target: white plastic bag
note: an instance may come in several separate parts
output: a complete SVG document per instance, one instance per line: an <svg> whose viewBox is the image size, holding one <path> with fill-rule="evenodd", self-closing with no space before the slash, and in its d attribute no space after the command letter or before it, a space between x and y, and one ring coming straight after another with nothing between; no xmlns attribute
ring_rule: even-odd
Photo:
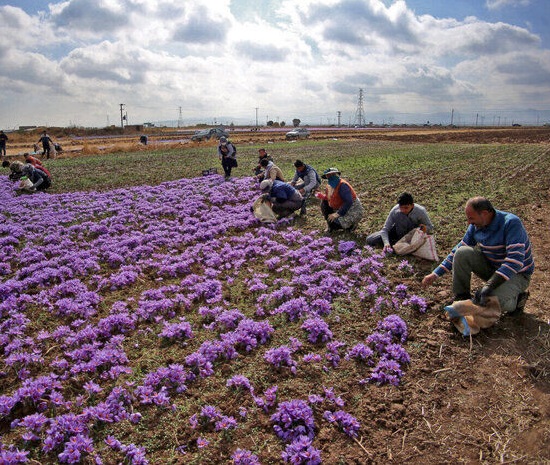
<svg viewBox="0 0 550 465"><path fill-rule="evenodd" d="M23 189L28 190L32 188L33 187L33 183L32 182L28 177L25 176L21 178L19 184L18 189Z"/></svg>
<svg viewBox="0 0 550 465"><path fill-rule="evenodd" d="M427 235L424 243L417 249L411 255L424 259L432 261L437 261L439 260L436 248L436 243L434 235Z"/></svg>
<svg viewBox="0 0 550 465"><path fill-rule="evenodd" d="M398 255L404 255L411 254L423 245L426 240L427 234L423 232L420 228L416 228L410 231L397 242L393 246L394 252Z"/></svg>
<svg viewBox="0 0 550 465"><path fill-rule="evenodd" d="M263 196L261 196L253 203L253 208L254 216L264 223L272 223L277 222L277 218L270 205L264 200Z"/></svg>

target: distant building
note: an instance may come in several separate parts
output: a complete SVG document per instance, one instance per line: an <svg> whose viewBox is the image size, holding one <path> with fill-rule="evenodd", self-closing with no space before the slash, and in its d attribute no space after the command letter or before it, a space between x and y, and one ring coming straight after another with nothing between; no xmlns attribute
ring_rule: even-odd
<svg viewBox="0 0 550 465"><path fill-rule="evenodd" d="M26 130L30 130L35 129L38 127L36 126L19 126L19 128L18 129L22 131Z"/></svg>

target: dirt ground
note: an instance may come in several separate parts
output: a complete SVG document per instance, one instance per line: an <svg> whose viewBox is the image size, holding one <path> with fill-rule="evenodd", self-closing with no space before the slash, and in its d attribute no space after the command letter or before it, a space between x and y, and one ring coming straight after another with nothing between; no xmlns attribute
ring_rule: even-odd
<svg viewBox="0 0 550 465"><path fill-rule="evenodd" d="M550 279L550 191L546 182L545 203L529 205L529 214L522 218L532 241L536 265L525 313L519 316L503 318L496 326L471 339L452 331L449 323L439 310L450 298L448 276L438 282L430 297L430 310L422 321L410 329L409 349L414 359L403 383L398 389L377 391L365 406L374 424L363 429L369 433L353 445L356 451L353 463L439 464L448 463L503 463L536 464L550 463L550 310L548 306ZM383 131L330 131L314 134L313 138L365 138L417 142L507 143L549 143L547 156L550 156L550 128L469 129L435 130L431 128L423 130ZM231 137L238 142L266 142L274 138L274 134L237 133ZM338 463L338 451L328 455L323 453L324 463ZM330 442L330 438L319 439Z"/></svg>
<svg viewBox="0 0 550 465"><path fill-rule="evenodd" d="M337 139L356 139L430 143L443 143L448 142L485 144L490 143L550 143L550 127L478 128L452 128L429 127L425 128L311 128L310 140ZM127 131L123 134L103 135L96 136L89 130L80 134L72 134L66 129L53 129L49 132L53 141L60 144L65 152L58 154L63 157L77 156L81 154L93 154L110 151L157 150L161 147L184 147L200 145L215 145L216 141L194 142L189 141L194 130L161 129L157 128L147 129L149 143L146 147L139 143L140 132ZM285 134L290 128L280 128L276 130L267 130L253 131L237 128L231 132L231 140L236 143L261 144L285 141ZM11 158L17 158L25 152L31 152L41 133L41 129L25 133L10 133L7 148L7 155Z"/></svg>
<svg viewBox="0 0 550 465"><path fill-rule="evenodd" d="M407 376L409 383L403 396L402 404L408 413L399 433L388 446L387 459L393 456L395 463L415 463L432 464L448 462L465 463L550 463L550 347L548 297L548 264L550 257L550 207L546 205L534 205L529 216L523 219L532 240L537 267L530 288L531 295L523 315L504 318L494 327L469 340L456 333L450 337L449 324L441 313L430 311L427 323L416 328L415 340L422 341L425 351L420 360L415 360ZM448 291L440 290L432 301L432 309L439 309L451 297Z"/></svg>

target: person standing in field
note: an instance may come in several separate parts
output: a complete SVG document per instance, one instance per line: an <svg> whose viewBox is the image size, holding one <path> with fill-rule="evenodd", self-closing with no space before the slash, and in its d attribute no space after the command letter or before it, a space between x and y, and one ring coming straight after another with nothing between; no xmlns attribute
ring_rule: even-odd
<svg viewBox="0 0 550 465"><path fill-rule="evenodd" d="M48 160L50 157L51 146L53 146L53 142L51 138L49 136L46 131L43 131L42 135L38 141L38 143L42 143L43 149L43 154L47 156L46 157Z"/></svg>
<svg viewBox="0 0 550 465"><path fill-rule="evenodd" d="M522 313L529 294L527 290L535 267L530 239L520 219L514 214L495 209L489 200L483 197L473 197L466 202L465 213L469 225L463 238L452 250L445 260L433 271L422 279L422 286L429 286L447 272L452 272L452 287L456 302L471 299L471 278L473 273L484 281L483 287L474 294L473 302L481 307L486 306L490 296L497 296L502 313Z"/></svg>
<svg viewBox="0 0 550 465"><path fill-rule="evenodd" d="M382 245L384 252L391 251L392 246L410 231L415 228L421 228L424 233L433 233L433 226L426 210L423 206L415 203L412 195L408 192L404 192L397 198L397 203L390 211L382 230L378 231L367 236L366 243L373 247Z"/></svg>
<svg viewBox="0 0 550 465"><path fill-rule="evenodd" d="M222 136L219 141L218 150L218 155L220 160L225 174L225 180L229 180L231 176L231 172L233 167L237 167L238 165L236 157L236 149L233 143L229 142L226 137Z"/></svg>
<svg viewBox="0 0 550 465"><path fill-rule="evenodd" d="M0 156L4 161L6 158L6 144L8 140L8 136L5 134L3 130L0 130Z"/></svg>

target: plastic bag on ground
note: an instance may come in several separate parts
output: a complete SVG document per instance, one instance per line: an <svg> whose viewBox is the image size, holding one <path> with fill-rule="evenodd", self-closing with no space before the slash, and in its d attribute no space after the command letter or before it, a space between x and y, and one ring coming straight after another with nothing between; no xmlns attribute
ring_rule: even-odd
<svg viewBox="0 0 550 465"><path fill-rule="evenodd" d="M482 329L488 328L494 325L501 315L501 308L497 296L490 296L486 306L480 306L476 304L471 300L454 301L451 305L444 307L450 320L453 324L464 336L475 335Z"/></svg>
<svg viewBox="0 0 550 465"><path fill-rule="evenodd" d="M416 228L410 231L397 242L393 246L394 252L398 255L404 255L411 254L423 245L426 240L427 234L423 232L420 228Z"/></svg>
<svg viewBox="0 0 550 465"><path fill-rule="evenodd" d="M254 203L252 209L253 207L253 212L255 217L264 223L272 223L277 222L277 218L271 207L263 198L261 195Z"/></svg>

